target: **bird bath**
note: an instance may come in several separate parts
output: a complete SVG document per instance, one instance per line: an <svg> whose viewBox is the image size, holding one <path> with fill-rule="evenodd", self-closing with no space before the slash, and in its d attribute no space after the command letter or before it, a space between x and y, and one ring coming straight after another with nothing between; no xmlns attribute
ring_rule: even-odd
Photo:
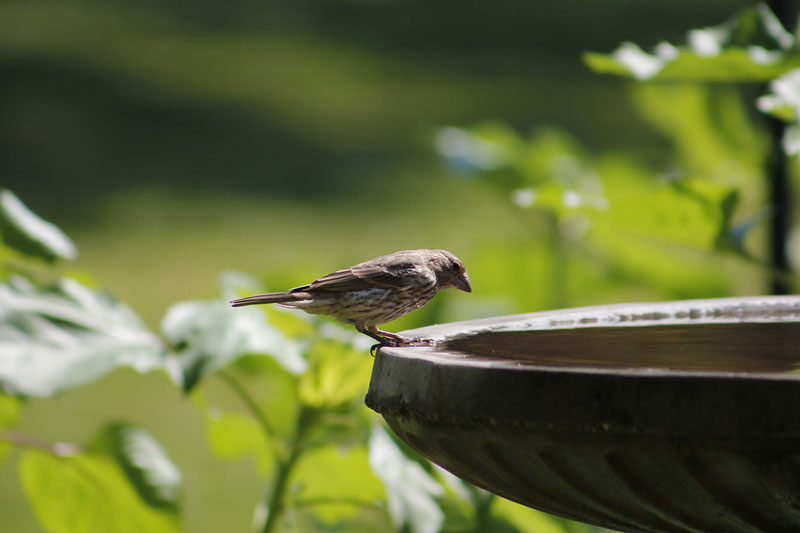
<svg viewBox="0 0 800 533"><path fill-rule="evenodd" d="M551 513L621 531L642 532L800 532L800 297L752 297L590 307L438 325L403 333L437 339L434 347L381 348L377 353L366 403L384 417L394 432L424 456L462 478L513 501Z"/></svg>

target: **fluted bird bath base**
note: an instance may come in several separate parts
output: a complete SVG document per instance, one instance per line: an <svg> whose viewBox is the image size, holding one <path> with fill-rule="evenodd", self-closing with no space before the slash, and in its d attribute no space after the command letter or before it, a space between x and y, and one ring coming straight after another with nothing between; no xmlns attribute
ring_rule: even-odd
<svg viewBox="0 0 800 533"><path fill-rule="evenodd" d="M510 500L565 517L621 531L640 532L800 532L800 297L754 297L592 307L439 325L403 333L437 339L435 347L382 348L377 354L366 403L384 417L394 432L424 456L462 478Z"/></svg>

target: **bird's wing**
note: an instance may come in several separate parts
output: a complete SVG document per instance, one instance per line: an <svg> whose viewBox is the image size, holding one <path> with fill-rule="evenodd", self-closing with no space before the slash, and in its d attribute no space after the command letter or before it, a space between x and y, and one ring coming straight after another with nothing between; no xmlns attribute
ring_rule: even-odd
<svg viewBox="0 0 800 533"><path fill-rule="evenodd" d="M290 292L311 290L338 291L363 290L373 288L401 288L404 284L404 275L415 268L413 263L392 264L388 265L370 261L350 268L334 272L318 279L310 284L292 289Z"/></svg>

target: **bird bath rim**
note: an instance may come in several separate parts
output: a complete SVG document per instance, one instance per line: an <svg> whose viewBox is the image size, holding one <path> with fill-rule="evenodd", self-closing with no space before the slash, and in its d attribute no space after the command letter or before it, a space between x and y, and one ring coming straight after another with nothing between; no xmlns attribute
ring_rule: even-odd
<svg viewBox="0 0 800 533"><path fill-rule="evenodd" d="M430 346L382 347L381 351L391 353L392 357L424 360L429 362L493 369L503 368L558 373L585 373L636 377L659 376L736 379L756 379L800 381L800 356L797 361L797 371L721 370L706 370L640 366L635 367L615 366L570 365L568 360L559 365L544 364L533 359L510 359L506 357L466 352L458 348L461 341L483 335L570 330L586 331L607 328L655 328L651 330L643 329L643 333L665 327L685 327L757 324L785 324L800 323L800 296L750 296L723 298L683 300L665 302L631 303L581 307L503 316L433 325L402 332L404 336L432 339L434 343Z"/></svg>
<svg viewBox="0 0 800 533"><path fill-rule="evenodd" d="M681 369L574 366L557 359L545 365L535 359L582 346L590 353L617 355L633 341L631 353L682 354L673 333L687 334L684 340L691 356L723 354L727 346L744 360L764 354L779 356L800 352L800 296L772 296L619 305L570 309L431 326L403 334L435 338L437 346L382 348L377 353L366 404L381 414L397 435L428 459L468 481L501 496L541 510L620 531L685 533L771 533L800 530L800 409L794 408L800 393L800 375L791 369L778 372ZM470 353L470 339L523 332L523 361L497 349L493 353ZM492 350L491 343L478 344L478 348Z"/></svg>

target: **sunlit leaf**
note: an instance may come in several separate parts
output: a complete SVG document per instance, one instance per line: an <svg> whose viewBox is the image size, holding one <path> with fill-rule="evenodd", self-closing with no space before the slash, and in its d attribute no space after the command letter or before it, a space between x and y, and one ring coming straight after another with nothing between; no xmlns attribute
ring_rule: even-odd
<svg viewBox="0 0 800 533"><path fill-rule="evenodd" d="M444 519L444 515L436 499L444 493L442 486L416 462L407 458L392 440L383 428L377 425L373 429L369 442L369 463L374 473L383 483L386 491L390 514L396 528L407 526L412 533L434 533L438 531Z"/></svg>
<svg viewBox="0 0 800 533"><path fill-rule="evenodd" d="M726 225L735 205L735 193L730 187L700 179L691 178L656 181L646 170L621 160L616 161L609 159L602 165L611 208L606 212L594 218L592 228L615 233L621 237L628 236L671 245L680 245L707 250L713 248L717 235Z"/></svg>
<svg viewBox="0 0 800 533"><path fill-rule="evenodd" d="M208 440L212 450L218 457L229 460L234 460L253 455L257 460L260 475L266 476L271 468L274 455L272 444L254 418L233 413L227 413L214 409L208 413Z"/></svg>
<svg viewBox="0 0 800 533"><path fill-rule="evenodd" d="M765 4L761 3L753 7L747 8L731 19L718 26L689 30L685 45L677 46L665 42L659 43L651 53L646 52L634 43L625 42L610 54L586 53L583 60L596 72L620 75L640 80L729 81L767 81L800 65L800 57L794 37L788 32Z"/></svg>
<svg viewBox="0 0 800 533"><path fill-rule="evenodd" d="M20 456L19 471L22 486L40 523L45 530L66 533L94 533L100 531L108 533L175 532L180 530L178 513L174 506L152 505L142 495L142 487L129 477L119 459L111 450L96 447L76 455L57 455L33 449L24 451ZM162 467L154 467L148 447L142 448L138 443L131 449L117 449L116 452L129 458L131 462L146 470L160 473L149 480L160 479L164 471Z"/></svg>
<svg viewBox="0 0 800 533"><path fill-rule="evenodd" d="M265 314L256 308L232 308L226 301L182 302L170 308L162 322L163 333L175 347L175 355L169 359L173 378L187 393L205 376L248 354L262 354L272 357L293 374L303 373L307 365L301 354L301 346L288 338L279 330L267 322Z"/></svg>
<svg viewBox="0 0 800 533"><path fill-rule="evenodd" d="M688 84L642 84L633 88L632 95L634 104L641 115L652 126L667 137L675 149L677 161L683 174L692 174L729 186L735 186L744 191L760 188L763 178L763 167L770 141L764 131L757 128L749 117L750 111L738 91L731 88L711 88Z"/></svg>
<svg viewBox="0 0 800 533"><path fill-rule="evenodd" d="M293 472L292 483L295 488L293 496L293 504L306 511L312 512L324 523L330 526L356 517L366 509L378 510L386 517L384 521L389 522L386 509L381 507L381 502L384 496L383 486L371 469L366 449L362 447L348 448L333 446L326 446L306 452Z"/></svg>
<svg viewBox="0 0 800 533"><path fill-rule="evenodd" d="M15 277L0 286L0 389L12 394L28 396L49 396L63 390L93 381L121 366L133 367L142 373L161 367L163 363L163 348L159 339L147 329L139 319L127 306L115 301L106 294L93 291L73 280L63 279L51 288L43 291L22 277Z"/></svg>
<svg viewBox="0 0 800 533"><path fill-rule="evenodd" d="M142 428L130 424L114 423L105 427L89 446L90 451L109 453L115 457L129 481L134 486L142 500L152 507L174 511L178 510L181 485L181 473L158 441L148 432Z"/></svg>
<svg viewBox="0 0 800 533"><path fill-rule="evenodd" d="M358 349L353 343L328 337L320 337L308 350L311 368L299 377L299 396L305 404L316 407L334 408L357 397L363 396L368 384L372 366L372 360L363 349Z"/></svg>
<svg viewBox="0 0 800 533"><path fill-rule="evenodd" d="M232 377L247 393L265 415L270 425L276 434L285 434L294 431L299 404L297 376L289 372L275 359L258 355L250 355L239 358L225 370L227 377ZM210 415L219 414L216 407L204 408ZM226 379L222 379L230 386L232 384Z"/></svg>
<svg viewBox="0 0 800 533"><path fill-rule="evenodd" d="M77 255L77 249L72 240L55 225L41 218L26 207L17 196L7 189L0 189L0 236L7 245L26 255L50 261L58 259L75 259Z"/></svg>

